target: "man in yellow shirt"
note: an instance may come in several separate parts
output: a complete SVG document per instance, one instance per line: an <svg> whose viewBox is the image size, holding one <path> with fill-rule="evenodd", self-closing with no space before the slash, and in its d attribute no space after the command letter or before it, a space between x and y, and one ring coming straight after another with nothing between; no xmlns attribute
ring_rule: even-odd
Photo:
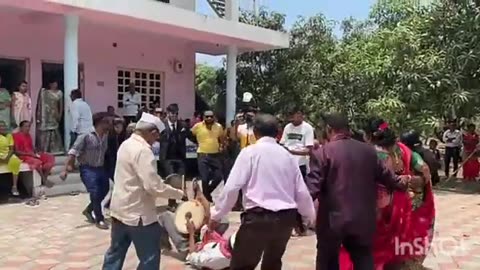
<svg viewBox="0 0 480 270"><path fill-rule="evenodd" d="M222 155L224 140L224 131L222 126L216 122L214 114L211 110L204 113L204 120L194 125L191 130L192 135L195 137L198 144L198 168L202 184L203 192L208 201L212 202L211 194L224 178L223 176Z"/></svg>
<svg viewBox="0 0 480 270"><path fill-rule="evenodd" d="M235 134L236 140L238 140L240 144L240 149L244 149L246 147L255 143L256 141L256 137L254 136L253 127L253 118L255 117L256 113L253 109L249 109L244 115L245 115L245 123L237 122L235 130Z"/></svg>

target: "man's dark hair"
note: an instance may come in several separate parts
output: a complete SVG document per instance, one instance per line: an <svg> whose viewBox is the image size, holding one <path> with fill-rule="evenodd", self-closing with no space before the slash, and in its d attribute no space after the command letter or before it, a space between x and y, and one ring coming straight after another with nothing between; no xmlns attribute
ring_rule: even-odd
<svg viewBox="0 0 480 270"><path fill-rule="evenodd" d="M324 124L329 126L335 131L349 131L349 124L348 119L345 115L338 113L332 113L328 114L324 114L321 116L324 123Z"/></svg>
<svg viewBox="0 0 480 270"><path fill-rule="evenodd" d="M257 114L254 119L253 124L254 129L257 134L263 137L270 137L274 138L277 136L278 132L278 124L277 119L273 115L267 114Z"/></svg>
<svg viewBox="0 0 480 270"><path fill-rule="evenodd" d="M175 103L171 103L173 104L168 105L166 109L167 112L174 113L178 113L179 109L179 108L178 104Z"/></svg>
<svg viewBox="0 0 480 270"><path fill-rule="evenodd" d="M295 106L297 107L293 107L289 112L289 115L293 115L297 113L302 113L303 115L304 111L303 108L299 107L301 106Z"/></svg>
<svg viewBox="0 0 480 270"><path fill-rule="evenodd" d="M82 98L82 94L80 90L78 89L74 89L73 91L72 89L71 95L74 100L77 99L78 99Z"/></svg>
<svg viewBox="0 0 480 270"><path fill-rule="evenodd" d="M93 125L96 127L104 121L105 119L110 117L111 119L112 115L110 113L106 112L99 112L94 114L93 114L92 118L93 122Z"/></svg>
<svg viewBox="0 0 480 270"><path fill-rule="evenodd" d="M30 121L26 120L22 121L21 121L19 125L19 127L22 127L28 123L30 123Z"/></svg>

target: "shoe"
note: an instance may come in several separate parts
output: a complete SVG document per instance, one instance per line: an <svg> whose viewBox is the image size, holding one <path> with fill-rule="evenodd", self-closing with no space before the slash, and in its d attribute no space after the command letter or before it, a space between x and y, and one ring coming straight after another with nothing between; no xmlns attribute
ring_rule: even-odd
<svg viewBox="0 0 480 270"><path fill-rule="evenodd" d="M13 196L19 196L20 195L18 190L17 187L12 187L11 192Z"/></svg>
<svg viewBox="0 0 480 270"><path fill-rule="evenodd" d="M92 212L91 214L86 208L82 213L86 218L89 223L95 223L94 217L92 216Z"/></svg>
<svg viewBox="0 0 480 270"><path fill-rule="evenodd" d="M100 221L96 223L96 227L103 230L108 230L109 228L109 227L104 221Z"/></svg>

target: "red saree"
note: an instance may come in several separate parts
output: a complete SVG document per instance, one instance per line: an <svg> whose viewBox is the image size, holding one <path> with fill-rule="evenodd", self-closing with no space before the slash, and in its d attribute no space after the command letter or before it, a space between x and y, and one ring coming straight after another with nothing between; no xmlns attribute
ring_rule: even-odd
<svg viewBox="0 0 480 270"><path fill-rule="evenodd" d="M476 150L476 148L479 142L479 138L478 134L474 133L468 133L463 135L464 149L464 157L469 159L464 163L463 168L463 175L464 179L472 180L478 177L480 169L480 164L477 154L470 155Z"/></svg>
<svg viewBox="0 0 480 270"><path fill-rule="evenodd" d="M387 194L384 187L379 187L377 230L374 240L373 252L376 270L383 270L386 265L392 263L399 263L414 260L422 262L427 255L433 235L433 226L435 213L433 192L431 183L428 183L425 187L423 204L413 211L412 200L407 192L395 192L391 194ZM412 154L411 149L400 143L398 145L402 153L402 160L404 164L403 175L412 175L411 164ZM346 250L342 249L340 255L340 270L353 270L353 266ZM389 202L385 207L385 198L390 198Z"/></svg>
<svg viewBox="0 0 480 270"><path fill-rule="evenodd" d="M31 170L41 171L48 174L54 166L55 160L53 156L46 153L40 153L35 156L31 156L19 155L18 156L22 161L28 164ZM27 134L19 132L13 134L14 142L14 146L17 151L25 153L30 153L33 155L35 154L33 146L33 142L30 134Z"/></svg>

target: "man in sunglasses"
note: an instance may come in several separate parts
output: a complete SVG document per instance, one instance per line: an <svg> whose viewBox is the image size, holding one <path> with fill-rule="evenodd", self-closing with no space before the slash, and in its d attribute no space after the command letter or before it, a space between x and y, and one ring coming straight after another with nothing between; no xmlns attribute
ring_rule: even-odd
<svg viewBox="0 0 480 270"><path fill-rule="evenodd" d="M165 130L162 135L160 149L161 176L165 178L171 174L185 175L186 142L188 131L188 127L185 126L182 121L178 121L178 115L179 109L177 104L171 104L166 108L167 116L164 122L165 126ZM169 210L175 211L177 203L174 199L169 199L168 204Z"/></svg>
<svg viewBox="0 0 480 270"><path fill-rule="evenodd" d="M202 189L205 196L208 201L212 202L212 198L211 194L223 179L222 167L222 154L224 142L224 134L223 127L218 123L216 121L213 111L205 111L204 114L203 121L196 124L191 130L192 135L195 137L198 144L198 168L201 180L202 180Z"/></svg>

